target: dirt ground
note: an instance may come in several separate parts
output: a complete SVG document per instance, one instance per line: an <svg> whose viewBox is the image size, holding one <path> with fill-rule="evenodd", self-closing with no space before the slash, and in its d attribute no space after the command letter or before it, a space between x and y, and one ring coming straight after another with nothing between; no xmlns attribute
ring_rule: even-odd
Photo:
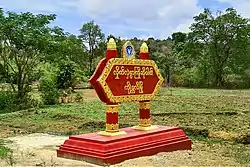
<svg viewBox="0 0 250 167"><path fill-rule="evenodd" d="M70 167L68 166L90 167L97 166L85 162L70 160L56 157L56 152L57 146L63 143L68 137L51 135L47 134L36 133L34 134L6 138L6 140L11 141L7 146L14 150L12 160L0 160L0 166L8 166L8 164L14 164L13 166L40 166L44 167L51 166ZM207 149L205 144L199 143L194 142L192 151L179 151L168 153L160 153L156 155L147 157L142 157L125 161L119 164L112 166L119 167L150 167L183 166L201 166L205 165L214 166L233 165L239 165L229 159L223 157L223 159L215 154L213 150Z"/></svg>

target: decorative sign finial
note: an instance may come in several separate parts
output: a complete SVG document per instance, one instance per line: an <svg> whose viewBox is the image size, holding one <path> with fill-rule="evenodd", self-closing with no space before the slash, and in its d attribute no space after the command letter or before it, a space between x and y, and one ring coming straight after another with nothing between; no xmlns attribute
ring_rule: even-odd
<svg viewBox="0 0 250 167"><path fill-rule="evenodd" d="M148 47L146 43L144 41L140 48L140 53L148 53Z"/></svg>
<svg viewBox="0 0 250 167"><path fill-rule="evenodd" d="M122 50L122 54L123 58L135 58L135 54L136 54L133 46L131 42L129 41L127 41L123 46Z"/></svg>
<svg viewBox="0 0 250 167"><path fill-rule="evenodd" d="M116 50L116 43L114 39L112 38L110 38L107 44L107 50Z"/></svg>

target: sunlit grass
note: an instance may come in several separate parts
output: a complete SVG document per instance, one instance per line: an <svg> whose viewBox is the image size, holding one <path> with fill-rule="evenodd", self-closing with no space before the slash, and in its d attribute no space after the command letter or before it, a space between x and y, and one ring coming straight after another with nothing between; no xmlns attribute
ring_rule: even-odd
<svg viewBox="0 0 250 167"><path fill-rule="evenodd" d="M230 139L230 136L238 136L250 134L250 90L228 90L206 89L163 88L151 104L152 123L159 125L179 126L184 129L187 134L196 142L201 142L206 144L208 149L212 149L218 152L219 155L232 158L240 164L246 164L250 163L250 146L237 143L234 138ZM51 106L47 106L37 109L33 109L0 115L0 126L13 132L12 135L27 133L43 132L68 135L104 130L105 126L105 119L106 105L94 96L94 90L88 90L88 94L84 94L84 101L81 103L70 103ZM139 113L137 103L123 103L120 105L119 116L120 127L134 126L138 124ZM0 129L2 135L6 132ZM219 134L226 134L226 137L221 135ZM3 156L5 151L3 147Z"/></svg>

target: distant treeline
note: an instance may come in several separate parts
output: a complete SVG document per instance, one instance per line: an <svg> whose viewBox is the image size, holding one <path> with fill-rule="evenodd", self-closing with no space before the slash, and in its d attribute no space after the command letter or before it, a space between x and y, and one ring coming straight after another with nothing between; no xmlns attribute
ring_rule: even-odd
<svg viewBox="0 0 250 167"><path fill-rule="evenodd" d="M13 92L15 92L18 98L23 99L30 90L30 85L32 82L46 80L46 82L53 83L56 89L66 89L74 86L81 82L86 82L88 78L92 75L99 60L105 56L106 43L112 36L116 41L119 53L124 42L120 37L116 37L111 34L105 36L100 27L94 21L88 22L79 27L81 35L77 36L66 32L61 28L57 26L53 27L49 26L56 18L55 14L48 15L40 14L8 12L0 8L0 81L10 84ZM250 29L249 18L245 18L238 14L234 8L229 8L224 11L221 11L214 14L208 9L204 9L198 16L194 16L194 20L189 33L177 32L167 39L161 39L148 38L146 41L149 47L152 59L156 61L165 79L165 84L169 86L194 87L211 87L234 88L250 88ZM143 41L135 37L130 40L138 51Z"/></svg>

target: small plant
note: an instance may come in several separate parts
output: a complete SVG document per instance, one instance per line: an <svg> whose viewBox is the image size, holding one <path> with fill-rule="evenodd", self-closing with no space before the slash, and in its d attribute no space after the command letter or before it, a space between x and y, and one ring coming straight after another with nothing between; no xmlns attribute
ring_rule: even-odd
<svg viewBox="0 0 250 167"><path fill-rule="evenodd" d="M6 142L0 139L0 159L4 159L6 163L10 166L13 166L16 162L13 155L13 151L5 146L4 145L5 143Z"/></svg>
<svg viewBox="0 0 250 167"><path fill-rule="evenodd" d="M83 96L79 93L77 93L75 99L76 102L81 102L83 100Z"/></svg>
<svg viewBox="0 0 250 167"><path fill-rule="evenodd" d="M7 157L10 151L10 149L2 145L2 140L0 140L0 158L2 159Z"/></svg>
<svg viewBox="0 0 250 167"><path fill-rule="evenodd" d="M16 161L13 155L13 151L11 151L13 150L9 151L8 156L7 154L6 162L9 166L13 166L15 163L16 165Z"/></svg>

